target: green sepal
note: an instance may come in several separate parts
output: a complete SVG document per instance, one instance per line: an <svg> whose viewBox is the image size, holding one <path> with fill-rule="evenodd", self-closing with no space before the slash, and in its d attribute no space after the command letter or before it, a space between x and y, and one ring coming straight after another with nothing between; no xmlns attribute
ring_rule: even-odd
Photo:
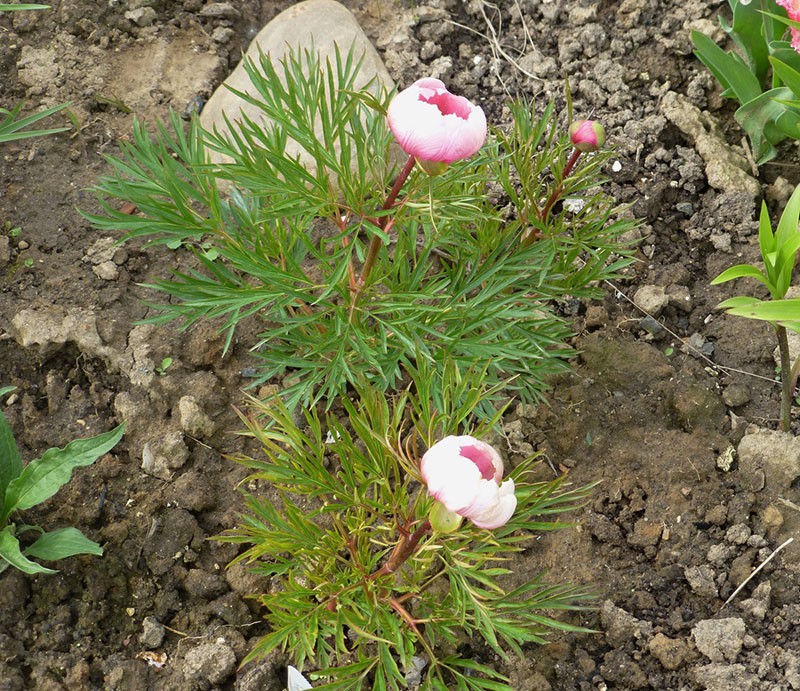
<svg viewBox="0 0 800 691"><path fill-rule="evenodd" d="M446 508L441 502L434 500L429 515L429 520L434 531L441 533L448 533L453 532L459 528L463 519L460 515Z"/></svg>

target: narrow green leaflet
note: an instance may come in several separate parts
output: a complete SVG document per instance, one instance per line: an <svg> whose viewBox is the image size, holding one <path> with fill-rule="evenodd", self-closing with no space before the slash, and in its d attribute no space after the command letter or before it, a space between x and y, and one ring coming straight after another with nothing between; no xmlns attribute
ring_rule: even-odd
<svg viewBox="0 0 800 691"><path fill-rule="evenodd" d="M704 63L726 90L732 92L740 103L746 103L761 95L761 87L757 79L738 55L725 52L711 39L703 33L696 31L691 31L691 38L696 48L695 54Z"/></svg>
<svg viewBox="0 0 800 691"><path fill-rule="evenodd" d="M0 500L4 496L9 483L20 475L22 471L22 463L11 428L2 412L0 412ZM6 394L14 390L13 386L0 389L0 400Z"/></svg>
<svg viewBox="0 0 800 691"><path fill-rule="evenodd" d="M56 573L56 571L40 565L30 560L22 553L18 540L12 533L13 526L6 526L4 530L0 533L0 558L9 564L24 572L29 574L42 573Z"/></svg>
<svg viewBox="0 0 800 691"><path fill-rule="evenodd" d="M789 89L796 95L800 94L800 73L795 69L789 65L773 56L770 56L770 62L775 72Z"/></svg>
<svg viewBox="0 0 800 691"><path fill-rule="evenodd" d="M712 285L720 284L737 278L748 277L753 278L767 285L768 285L767 277L758 269L750 265L740 264L729 268L721 273L711 281Z"/></svg>
<svg viewBox="0 0 800 691"><path fill-rule="evenodd" d="M730 314L755 319L776 323L787 322L800 322L800 298L789 298L777 300L762 301L752 298L732 298L721 303L718 307L727 310Z"/></svg>
<svg viewBox="0 0 800 691"><path fill-rule="evenodd" d="M768 61L768 45L761 32L768 34L767 41L772 40L774 32L774 21L761 14L758 3L745 3L737 2L733 6L733 25L729 25L720 17L720 23L728 34L732 37L741 51L746 55L751 67L759 81L763 81L766 77L769 66Z"/></svg>
<svg viewBox="0 0 800 691"><path fill-rule="evenodd" d="M4 116L0 120L0 143L57 133L68 130L70 127L61 127L42 130L24 130L24 128L68 107L70 103L61 104L20 119L16 119L22 108L22 102L10 110L0 108L0 116Z"/></svg>
<svg viewBox="0 0 800 691"><path fill-rule="evenodd" d="M102 557L103 551L101 546L88 538L78 529L71 527L67 527L42 534L35 542L24 550L25 555L45 560L57 560L79 554L91 554Z"/></svg>
<svg viewBox="0 0 800 691"><path fill-rule="evenodd" d="M51 5L39 4L26 3L16 4L10 4L2 3L0 6L0 11L9 11L30 10L49 9Z"/></svg>
<svg viewBox="0 0 800 691"><path fill-rule="evenodd" d="M41 458L31 461L23 470L20 476L10 482L5 497L1 519L4 523L12 511L31 508L54 495L62 485L66 484L70 479L74 468L90 465L98 458L116 445L121 438L124 430L124 423L110 431L92 438L75 440L62 449L48 449Z"/></svg>

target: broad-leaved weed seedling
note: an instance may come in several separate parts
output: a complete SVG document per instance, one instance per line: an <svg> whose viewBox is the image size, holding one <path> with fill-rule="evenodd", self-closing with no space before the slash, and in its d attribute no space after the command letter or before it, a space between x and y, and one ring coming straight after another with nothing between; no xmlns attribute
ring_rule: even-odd
<svg viewBox="0 0 800 691"><path fill-rule="evenodd" d="M53 496L70 479L75 468L87 466L114 447L122 437L124 424L108 432L91 438L72 441L63 449L51 448L40 457L23 466L9 423L0 411L0 500L2 504L0 511L0 573L10 565L26 573L56 573L54 569L43 566L32 559L53 561L79 554L103 555L101 546L88 539L76 528L68 527L46 532L38 526L22 524L14 520L15 512L32 508ZM39 536L24 547L20 541L20 536L30 530ZM14 387L0 388L0 398L13 391Z"/></svg>

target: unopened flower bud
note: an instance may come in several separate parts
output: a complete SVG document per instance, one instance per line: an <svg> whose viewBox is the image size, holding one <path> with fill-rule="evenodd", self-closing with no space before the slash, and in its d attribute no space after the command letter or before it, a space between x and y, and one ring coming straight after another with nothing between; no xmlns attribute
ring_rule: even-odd
<svg viewBox="0 0 800 691"><path fill-rule="evenodd" d="M598 122L590 120L580 120L572 123L569 129L569 134L572 142L577 150L585 153L596 151L604 145L605 141L605 132L603 126Z"/></svg>
<svg viewBox="0 0 800 691"><path fill-rule="evenodd" d="M441 530L434 522L434 512L447 511L469 519L479 528L494 529L505 525L510 519L517 505L514 481L510 479L503 480L504 465L499 453L489 445L477 439L466 436L449 436L432 445L421 459L421 474L430 494L443 508L434 507L429 520L434 529Z"/></svg>

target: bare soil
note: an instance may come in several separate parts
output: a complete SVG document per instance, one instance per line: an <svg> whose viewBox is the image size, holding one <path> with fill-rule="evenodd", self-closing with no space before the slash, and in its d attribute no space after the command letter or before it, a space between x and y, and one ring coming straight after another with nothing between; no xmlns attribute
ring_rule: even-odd
<svg viewBox="0 0 800 691"><path fill-rule="evenodd" d="M733 449L755 427L775 429L779 395L769 329L717 314L713 306L731 294L729 286L709 287L709 280L730 263L755 259L756 198L741 189L714 189L692 138L665 106L673 92L709 115L733 151L740 151L741 133L713 81L691 54L689 25L713 31L718 4L669 0L515 0L494 5L480 0L347 0L400 86L431 74L482 105L492 123L503 124L509 99L522 94L538 106L563 97L564 77L569 77L577 114L602 120L618 156L607 185L643 221L639 260L626 283L608 287L604 301L575 305L575 372L557 381L548 407L514 410L505 421L506 456L514 460L541 450L554 472L568 472L576 485L599 481L590 504L571 518L578 527L545 536L515 565L522 574L548 570L549 579L594 585L599 608L566 618L597 630L596 634L558 635L520 660L496 660L476 645L474 655L504 671L520 691L595 689L800 689L800 545L791 545L770 561L726 607L725 600L800 524L800 490L795 483L756 482L739 468ZM236 668L265 628L249 595L266 586L240 568L225 569L236 548L207 539L234 525L241 504L235 486L246 474L223 455L245 449L231 405L242 404L251 366L246 333L224 359L220 337L206 324L181 333L170 327L139 326L156 297L143 284L169 274L181 254L131 243L113 249L77 210L97 210L88 188L108 169L103 158L130 137L133 117L152 119L197 108L228 73L257 30L292 2L245 0L228 4L186 0L55 0L50 11L3 14L0 19L0 106L24 100L28 111L68 101L82 129L0 146L0 384L18 387L5 409L25 459L128 420L127 436L113 452L79 473L56 497L24 517L49 528L73 524L105 546L105 556L65 559L57 575L29 577L9 569L0 576L0 689L281 689L288 657L280 656ZM192 396L211 422L170 447L176 464L156 476L141 469L143 446L186 428L185 396ZM776 209L798 181L796 148L787 144L758 179L765 197ZM651 316L642 312L642 287L670 296ZM174 361L164 373L156 371L165 357Z"/></svg>

